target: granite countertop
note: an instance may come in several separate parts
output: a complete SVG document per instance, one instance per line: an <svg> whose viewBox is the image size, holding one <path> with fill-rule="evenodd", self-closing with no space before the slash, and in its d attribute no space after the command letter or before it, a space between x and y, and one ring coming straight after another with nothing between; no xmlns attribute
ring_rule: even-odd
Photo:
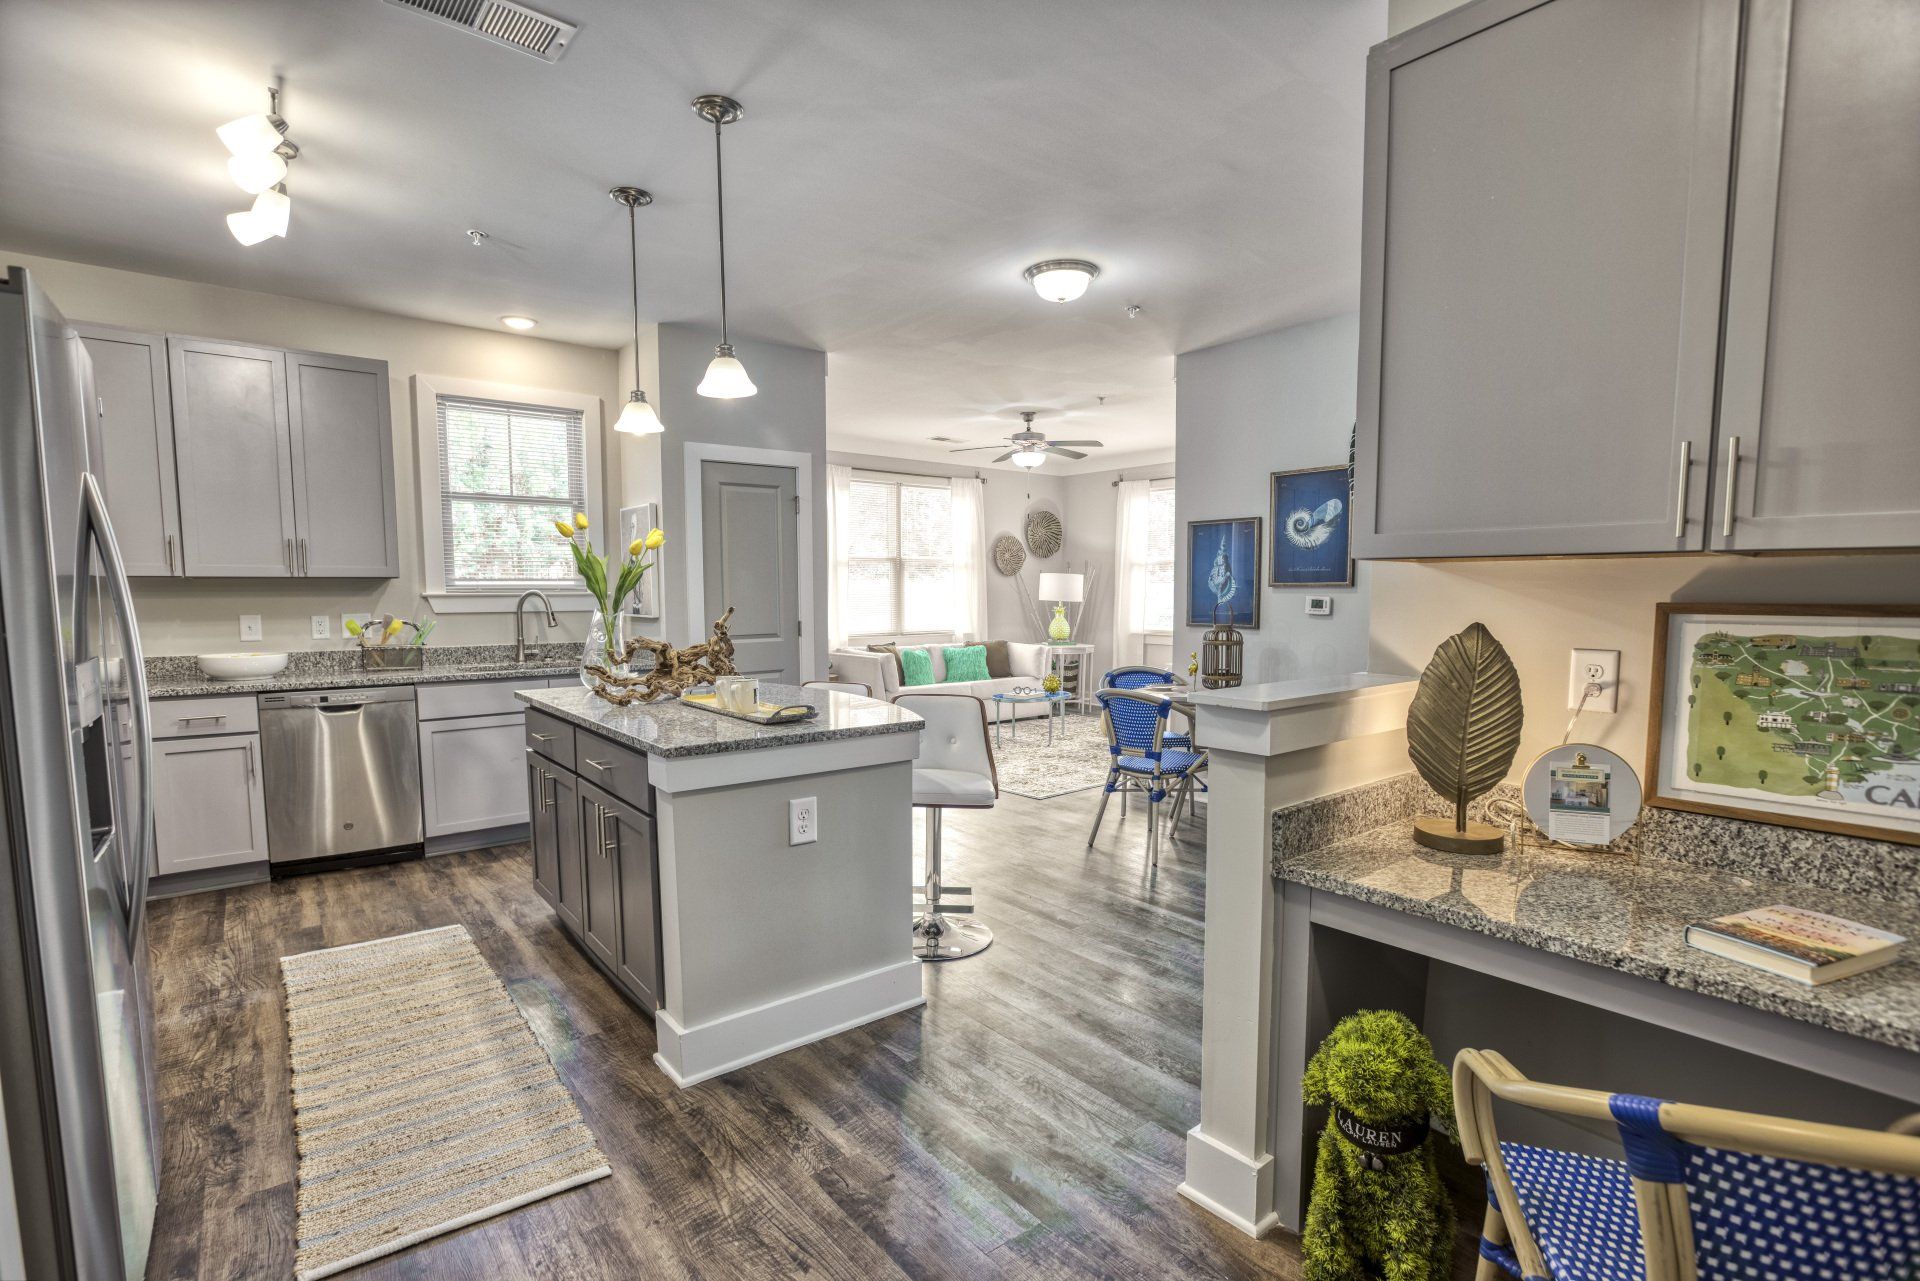
<svg viewBox="0 0 1920 1281"><path fill-rule="evenodd" d="M146 663L149 698L197 697L302 690L426 684L517 678L538 680L577 675L581 648L576 642L529 646L527 662L514 662L512 645L441 647L427 649L424 667L412 670L362 670L357 648L292 653L287 669L273 676L254 680L220 680L205 676L192 655L150 657Z"/></svg>
<svg viewBox="0 0 1920 1281"><path fill-rule="evenodd" d="M1275 853L1273 874L1282 879L1905 1049L1920 1052L1920 904L1659 861L1640 861L1618 854L1519 848L1494 857L1444 854L1413 842L1410 821L1396 821L1315 848ZM1776 903L1787 903L1860 921L1916 940L1902 957L1886 968L1811 988L1686 946L1683 931L1689 922Z"/></svg>
<svg viewBox="0 0 1920 1281"><path fill-rule="evenodd" d="M788 705L805 703L821 709L820 715L808 721L768 728L669 700L621 708L601 699L582 687L517 691L516 696L531 707L658 758L679 758L916 731L924 725L920 717L892 704L853 694L763 682L760 700Z"/></svg>

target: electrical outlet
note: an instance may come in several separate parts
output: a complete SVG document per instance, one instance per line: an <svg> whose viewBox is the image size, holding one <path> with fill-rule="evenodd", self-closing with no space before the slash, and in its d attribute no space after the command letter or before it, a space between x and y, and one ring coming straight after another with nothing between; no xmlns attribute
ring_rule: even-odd
<svg viewBox="0 0 1920 1281"><path fill-rule="evenodd" d="M330 639L330 619L328 615L322 614L311 615L311 639Z"/></svg>
<svg viewBox="0 0 1920 1281"><path fill-rule="evenodd" d="M1568 704L1570 710L1582 708L1582 696L1590 683L1598 683L1600 690L1585 701L1583 710L1615 713L1618 709L1618 693L1620 650L1574 649L1571 653Z"/></svg>
<svg viewBox="0 0 1920 1281"><path fill-rule="evenodd" d="M243 641L259 641L263 639L262 619L260 615L243 614L239 618L239 639Z"/></svg>
<svg viewBox="0 0 1920 1281"><path fill-rule="evenodd" d="M817 797L794 798L789 801L789 846L817 842L818 836Z"/></svg>

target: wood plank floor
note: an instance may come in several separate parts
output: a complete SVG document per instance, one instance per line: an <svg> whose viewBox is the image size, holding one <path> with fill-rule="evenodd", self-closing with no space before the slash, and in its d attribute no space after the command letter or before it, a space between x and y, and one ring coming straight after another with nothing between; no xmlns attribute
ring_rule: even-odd
<svg viewBox="0 0 1920 1281"><path fill-rule="evenodd" d="M1177 1196L1185 1132L1197 1119L1204 861L1197 826L1163 849L1157 875L1146 868L1143 819L1110 813L1096 849L1083 847L1097 791L1040 802L1005 795L995 811L948 817L948 876L972 886L997 942L978 958L927 968L929 1004L682 1092L653 1068L653 1024L617 997L564 936L531 885L528 852L518 846L159 901L151 912L165 1160L150 1278L292 1276L295 1170L278 956L452 923L464 923L534 1025L615 1169L613 1177L425 1243L347 1275L356 1278L751 1278L1298 1277L1298 1254L1291 1237L1251 1242Z"/></svg>

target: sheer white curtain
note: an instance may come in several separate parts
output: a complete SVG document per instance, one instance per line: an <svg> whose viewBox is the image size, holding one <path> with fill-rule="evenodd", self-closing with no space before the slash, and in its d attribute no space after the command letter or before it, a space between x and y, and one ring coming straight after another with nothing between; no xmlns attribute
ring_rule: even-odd
<svg viewBox="0 0 1920 1281"><path fill-rule="evenodd" d="M826 509L829 554L827 639L830 649L847 645L846 600L848 585L848 570L853 537L850 495L852 468L843 465L827 464Z"/></svg>
<svg viewBox="0 0 1920 1281"><path fill-rule="evenodd" d="M953 629L956 637L987 640L986 567L987 553L984 502L984 481L978 478L957 477L950 480L952 541L952 587L955 596Z"/></svg>
<svg viewBox="0 0 1920 1281"><path fill-rule="evenodd" d="M1116 571L1114 577L1114 650L1112 668L1143 663L1145 619L1146 567L1149 549L1149 526L1148 517L1150 482L1143 480L1121 480L1117 486L1115 549Z"/></svg>

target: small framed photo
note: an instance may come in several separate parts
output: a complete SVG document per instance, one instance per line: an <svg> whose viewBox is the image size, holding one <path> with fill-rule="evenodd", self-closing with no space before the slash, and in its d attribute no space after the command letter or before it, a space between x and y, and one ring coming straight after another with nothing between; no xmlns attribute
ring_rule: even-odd
<svg viewBox="0 0 1920 1281"><path fill-rule="evenodd" d="M658 503L647 502L619 509L619 545L611 551L616 564L633 541L644 536L652 529L660 527ZM658 620L661 616L663 595L661 579L665 560L656 554L654 567L646 573L630 598L626 611L637 619Z"/></svg>
<svg viewBox="0 0 1920 1281"><path fill-rule="evenodd" d="M1354 566L1350 551L1349 500L1349 469L1343 465L1271 473L1270 483L1270 585L1280 587L1353 586Z"/></svg>
<svg viewBox="0 0 1920 1281"><path fill-rule="evenodd" d="M1258 629L1262 581L1260 571L1261 517L1189 522L1187 626L1208 627L1218 622L1248 629Z"/></svg>
<svg viewBox="0 0 1920 1281"><path fill-rule="evenodd" d="M1648 804L1920 846L1920 606L1745 605L1667 603L1656 606L1647 778Z"/></svg>

